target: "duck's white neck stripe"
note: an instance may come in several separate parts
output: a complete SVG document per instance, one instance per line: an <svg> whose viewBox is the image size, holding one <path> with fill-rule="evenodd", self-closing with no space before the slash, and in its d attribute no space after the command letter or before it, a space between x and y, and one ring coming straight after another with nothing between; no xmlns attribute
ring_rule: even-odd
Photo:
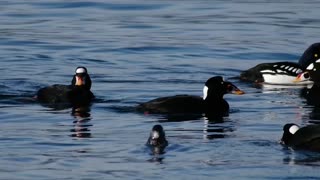
<svg viewBox="0 0 320 180"><path fill-rule="evenodd" d="M204 101L207 97L208 91L209 88L206 86L204 86L203 91L203 99Z"/></svg>

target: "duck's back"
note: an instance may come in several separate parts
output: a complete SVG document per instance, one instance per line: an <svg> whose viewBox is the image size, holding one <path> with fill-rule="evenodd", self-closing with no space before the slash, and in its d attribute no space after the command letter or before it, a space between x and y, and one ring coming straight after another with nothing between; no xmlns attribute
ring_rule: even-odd
<svg viewBox="0 0 320 180"><path fill-rule="evenodd" d="M66 103L69 101L68 97L68 93L72 90L72 86L68 85L61 85L55 84L57 85L54 85L42 88L37 92L37 98L40 102L45 103L51 104L58 103Z"/></svg>
<svg viewBox="0 0 320 180"><path fill-rule="evenodd" d="M140 111L151 113L165 113L169 114L188 113L203 113L204 111L204 102L202 98L198 96L182 95L177 95L175 96L163 97L155 99L145 103L143 103L137 106L137 110Z"/></svg>
<svg viewBox="0 0 320 180"><path fill-rule="evenodd" d="M293 140L288 143L290 143L289 145L295 148L312 150L315 151L320 151L320 125L311 125L302 128L293 135L295 136L291 139Z"/></svg>

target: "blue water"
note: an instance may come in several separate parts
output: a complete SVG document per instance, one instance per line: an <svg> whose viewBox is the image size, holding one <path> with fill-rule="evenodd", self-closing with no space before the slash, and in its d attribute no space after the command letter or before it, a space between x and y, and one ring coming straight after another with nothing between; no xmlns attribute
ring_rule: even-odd
<svg viewBox="0 0 320 180"><path fill-rule="evenodd" d="M302 151L294 151L282 146L278 142L282 135L282 128L285 123L309 124L318 121L313 116L313 107L306 105L305 100L299 97L300 87L265 86L257 89L250 83L244 83L234 79L241 71L263 62L289 61L297 62L300 56L309 45L319 41L319 1L206 1L149 0L99 1L64 1L60 0L28 1L13 0L0 2L0 119L1 123L0 138L0 179L204 179L312 179L319 178L320 154ZM140 114L127 110L140 102L144 102L160 96L183 94L201 95L204 83L210 76L221 75L233 82L247 94L241 96L225 95L231 107L231 115L218 122L209 122L202 118L173 120L167 117ZM39 88L54 84L69 84L75 69L79 64L87 67L93 82L92 90L97 98L84 117L72 113L71 109L57 110L40 105L31 98ZM169 144L164 155L152 155L144 145L153 125L159 123L164 126Z"/></svg>

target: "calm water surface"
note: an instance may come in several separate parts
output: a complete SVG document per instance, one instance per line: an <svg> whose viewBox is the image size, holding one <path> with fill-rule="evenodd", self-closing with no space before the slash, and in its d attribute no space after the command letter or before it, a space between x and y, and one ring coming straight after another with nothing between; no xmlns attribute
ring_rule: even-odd
<svg viewBox="0 0 320 180"><path fill-rule="evenodd" d="M313 107L307 106L304 99L299 97L300 87L291 87L267 86L256 89L252 84L240 82L232 77L239 75L240 71L262 62L290 61L296 62L305 49L311 44L319 41L319 3L315 1L258 1L165 1L143 0L125 1L63 1L58 0L36 1L14 1L0 1L0 119L1 123L0 140L0 179L207 179L211 178L220 179L313 179L319 178L320 154L300 151L293 151L282 146L278 142L282 135L282 125L293 122L302 125L318 122ZM242 96L225 95L231 107L231 115L219 121L208 121L203 118L187 118L174 119L170 117L139 114L128 110L134 105L160 96L183 94L201 95L203 84L210 76L222 75L236 84L247 93ZM75 68L79 64L87 67L93 81L92 90L98 99L84 114L72 113L72 109L57 110L43 106L33 101L32 97L39 88L54 84L69 84ZM161 123L164 127L170 144L163 155L153 156L144 145L152 127L155 123Z"/></svg>

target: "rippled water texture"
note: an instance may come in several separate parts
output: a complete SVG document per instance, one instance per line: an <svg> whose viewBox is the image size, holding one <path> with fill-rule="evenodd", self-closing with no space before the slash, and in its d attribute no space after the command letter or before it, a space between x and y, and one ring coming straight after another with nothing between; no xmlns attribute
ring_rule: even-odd
<svg viewBox="0 0 320 180"><path fill-rule="evenodd" d="M263 62L290 61L295 63L310 44L319 41L319 1L209 1L205 0L193 1L156 1L152 0L116 1L62 1L58 0L36 1L25 1L13 0L0 2L0 119L1 123L0 140L0 179L199 179L310 179L319 177L320 154L300 151L294 151L282 146L278 142L282 135L282 125L293 122L302 125L317 122L316 110L306 104L299 94L301 87L286 87L272 86L257 88L249 83L244 83L232 78L238 75L241 71ZM183 118L139 114L129 110L135 105L157 97L178 94L186 94L201 95L204 83L210 76L221 75L233 82L247 93L242 96L225 95L231 107L230 117L208 121L202 118L194 117ZM97 99L90 108L81 113L74 112L70 109L58 110L43 106L34 101L33 97L39 88L54 84L69 84L77 65L87 66L93 82L92 90ZM152 126L159 123L164 127L169 143L164 155L152 155L145 145Z"/></svg>

